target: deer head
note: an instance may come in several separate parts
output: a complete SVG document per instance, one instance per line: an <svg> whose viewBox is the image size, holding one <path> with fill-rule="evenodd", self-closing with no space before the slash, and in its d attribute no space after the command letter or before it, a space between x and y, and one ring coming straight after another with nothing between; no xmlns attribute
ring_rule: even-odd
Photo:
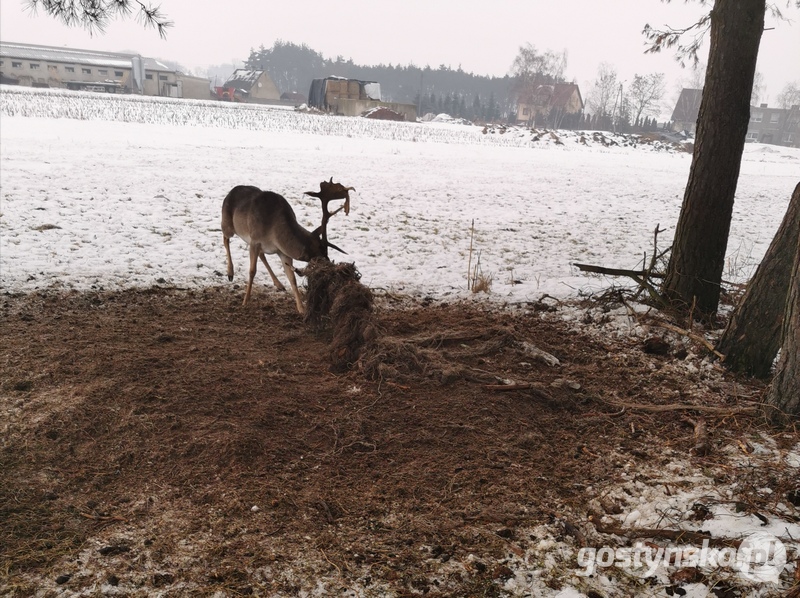
<svg viewBox="0 0 800 598"><path fill-rule="evenodd" d="M319 236L324 247L330 247L346 254L343 250L331 243L327 239L327 223L332 216L342 210L344 210L345 214L349 214L350 204L349 191L355 191L355 187L346 187L339 183L335 183L331 177L329 181L321 181L319 192L308 191L304 194L320 199L323 214L321 226L312 232L315 236ZM328 207L329 202L335 200L344 199L345 203L331 213Z"/></svg>

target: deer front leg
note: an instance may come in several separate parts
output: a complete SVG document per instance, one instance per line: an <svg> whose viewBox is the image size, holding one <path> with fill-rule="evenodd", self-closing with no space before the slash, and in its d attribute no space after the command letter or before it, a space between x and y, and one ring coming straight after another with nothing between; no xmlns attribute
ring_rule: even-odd
<svg viewBox="0 0 800 598"><path fill-rule="evenodd" d="M305 312L305 309L300 292L298 288L294 272L292 258L282 254L280 255L284 268L284 270L290 283L295 299L298 311L302 316Z"/></svg>
<svg viewBox="0 0 800 598"><path fill-rule="evenodd" d="M276 288L280 291L285 291L285 287L277 278L267 261L264 253L262 251L258 254L261 260L265 266Z"/></svg>
<svg viewBox="0 0 800 598"><path fill-rule="evenodd" d="M230 282L232 281L234 272L233 265L230 248L230 239L223 234L223 241L226 252L227 258L227 276Z"/></svg>
<svg viewBox="0 0 800 598"><path fill-rule="evenodd" d="M247 305L251 292L254 278L256 273L259 253L261 252L260 245L256 244L252 244L249 246L250 258L250 263L249 276L243 305Z"/></svg>

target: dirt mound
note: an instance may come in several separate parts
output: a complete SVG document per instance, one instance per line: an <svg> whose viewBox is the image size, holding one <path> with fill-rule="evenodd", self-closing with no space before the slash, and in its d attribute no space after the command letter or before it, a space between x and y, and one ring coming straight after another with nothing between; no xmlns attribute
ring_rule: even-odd
<svg viewBox="0 0 800 598"><path fill-rule="evenodd" d="M607 398L669 405L677 393L697 404L733 407L742 387L735 393L705 386L670 369L667 357L646 354L632 341L595 338L534 310L486 310L474 305L380 301L379 326L387 342L360 358L364 366L337 376L328 371L329 336L310 332L285 296L262 294L244 308L236 288L210 288L199 291L135 290L113 293L46 293L3 297L0 315L0 408L3 431L0 458L1 586L12 595L111 590L142 597L156 592L294 595L299 592L341 594L354 587L366 595L499 595L511 571L509 558L540 542L526 530L572 518L586 520L586 501L621 475L620 459L635 466L658 465L664 445L691 450L692 430L680 412L651 413L614 407ZM341 300L367 313L373 297L357 292ZM718 432L757 423L743 415L719 428L711 415L708 425ZM325 284L334 286L357 277L344 265ZM500 392L487 382L498 381L517 383L512 391ZM336 300L321 312L337 313Z"/></svg>
<svg viewBox="0 0 800 598"><path fill-rule="evenodd" d="M395 121L405 121L406 119L405 115L394 110L384 107L377 107L364 112L363 117L371 119Z"/></svg>

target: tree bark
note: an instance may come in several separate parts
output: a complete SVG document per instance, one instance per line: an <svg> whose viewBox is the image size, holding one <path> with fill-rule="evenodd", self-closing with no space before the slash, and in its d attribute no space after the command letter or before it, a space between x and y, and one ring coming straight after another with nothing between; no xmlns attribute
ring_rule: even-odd
<svg viewBox="0 0 800 598"><path fill-rule="evenodd" d="M781 355L773 381L765 402L765 410L767 415L774 423L787 424L800 418L800 244L798 244L795 251L794 263L782 329L782 336Z"/></svg>
<svg viewBox="0 0 800 598"><path fill-rule="evenodd" d="M751 280L741 301L731 317L726 328L715 349L726 356L724 364L732 370L758 377L767 377L780 347L782 326L790 284L795 250L800 243L800 183L793 192L786 214L769 248Z"/></svg>
<svg viewBox="0 0 800 598"><path fill-rule="evenodd" d="M705 82L698 118L698 124L693 159L662 293L676 308L686 311L695 302L700 315L711 316L717 312L721 281L736 189L749 119L749 106L761 36L764 25L766 0L716 0L711 15L710 50Z"/></svg>

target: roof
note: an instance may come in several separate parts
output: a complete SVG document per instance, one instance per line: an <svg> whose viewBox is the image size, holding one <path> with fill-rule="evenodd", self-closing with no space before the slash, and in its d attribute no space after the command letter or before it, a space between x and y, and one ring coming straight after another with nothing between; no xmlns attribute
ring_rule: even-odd
<svg viewBox="0 0 800 598"><path fill-rule="evenodd" d="M583 108L584 104L577 84L571 83L556 83L553 87L553 96L552 105L556 107L563 108L567 105L574 94L577 93L581 108Z"/></svg>
<svg viewBox="0 0 800 598"><path fill-rule="evenodd" d="M570 102L574 94L577 94L581 109L585 107L577 84L571 83L555 83L557 84L541 85L536 88L530 103L535 106L550 106L556 108L565 108Z"/></svg>
<svg viewBox="0 0 800 598"><path fill-rule="evenodd" d="M696 122L702 97L702 89L696 89L684 88L682 90L671 117L671 120L677 122Z"/></svg>
<svg viewBox="0 0 800 598"><path fill-rule="evenodd" d="M143 57L132 53L118 53L87 50L0 41L0 57L8 59L18 58L22 59L75 64L100 67L123 68L131 68L132 59L139 56L143 61L145 70L175 72L171 68L155 59Z"/></svg>
<svg viewBox="0 0 800 598"><path fill-rule="evenodd" d="M234 72L224 84L224 87L232 87L244 91L249 91L257 82L265 72L262 70L257 70L237 69Z"/></svg>

